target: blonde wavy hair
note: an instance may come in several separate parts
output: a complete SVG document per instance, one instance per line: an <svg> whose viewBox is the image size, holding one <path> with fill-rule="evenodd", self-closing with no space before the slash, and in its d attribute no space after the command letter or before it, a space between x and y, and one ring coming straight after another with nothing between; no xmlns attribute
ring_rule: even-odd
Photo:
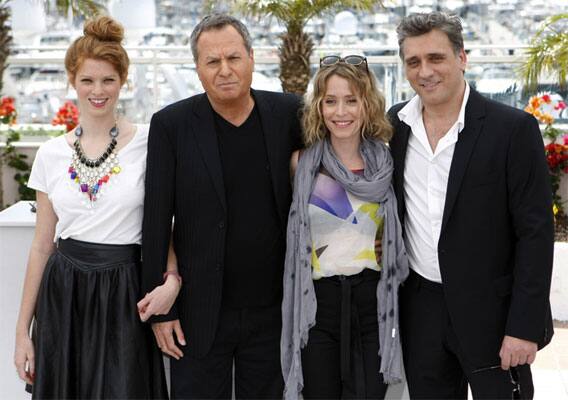
<svg viewBox="0 0 568 400"><path fill-rule="evenodd" d="M306 101L302 118L303 132L305 145L309 146L326 137L329 133L324 121L322 110L323 99L326 93L327 83L330 77L335 75L345 79L349 82L351 88L359 98L362 104L361 138L373 138L388 142L392 136L393 129L386 115L385 108L385 99L376 86L376 81L373 72L365 68L365 64L358 66L351 65L341 62L333 65L321 67L314 78L312 95Z"/></svg>

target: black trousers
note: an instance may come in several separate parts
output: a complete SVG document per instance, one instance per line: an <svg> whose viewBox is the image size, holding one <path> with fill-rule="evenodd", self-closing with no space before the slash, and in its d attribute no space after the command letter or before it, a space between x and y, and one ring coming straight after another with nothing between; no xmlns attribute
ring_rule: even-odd
<svg viewBox="0 0 568 400"><path fill-rule="evenodd" d="M179 360L171 359L171 399L232 399L233 363L235 374L235 398L240 399L272 399L283 398L283 381L280 360L281 304L275 306L254 308L238 308L222 307L215 339L211 349L204 358L195 358L185 355Z"/></svg>
<svg viewBox="0 0 568 400"><path fill-rule="evenodd" d="M463 355L456 335L450 321L441 284L429 281L412 271L400 291L401 329L404 363L410 398L415 399L466 399L468 382L474 399L510 399L515 398L532 399L534 392L530 365L523 365L504 372L498 365L480 369L470 365Z"/></svg>
<svg viewBox="0 0 568 400"><path fill-rule="evenodd" d="M376 290L379 277L378 272L367 269L353 277L337 276L315 280L314 284L317 301L316 324L309 332L308 344L302 351L302 362L304 383L303 398L323 398L327 399L356 398L383 399L387 389L379 372L380 365Z"/></svg>

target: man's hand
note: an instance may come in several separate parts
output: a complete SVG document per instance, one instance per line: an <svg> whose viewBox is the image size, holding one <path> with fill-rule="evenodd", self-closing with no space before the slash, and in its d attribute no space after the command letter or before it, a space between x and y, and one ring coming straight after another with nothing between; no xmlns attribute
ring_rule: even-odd
<svg viewBox="0 0 568 400"><path fill-rule="evenodd" d="M174 332L179 343L184 346L186 345L185 338L178 318L178 320L169 321L151 324L158 345L162 352L169 355L177 360L184 356L180 348L176 346L173 334Z"/></svg>
<svg viewBox="0 0 568 400"><path fill-rule="evenodd" d="M515 367L519 365L530 364L534 362L538 348L537 343L509 336L505 336L503 340L499 355L501 359L501 367L503 370L507 370L511 367Z"/></svg>

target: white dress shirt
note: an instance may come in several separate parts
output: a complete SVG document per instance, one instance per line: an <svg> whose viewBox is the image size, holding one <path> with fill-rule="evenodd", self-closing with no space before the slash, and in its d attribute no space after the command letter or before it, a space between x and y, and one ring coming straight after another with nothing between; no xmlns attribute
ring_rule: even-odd
<svg viewBox="0 0 568 400"><path fill-rule="evenodd" d="M405 243L411 268L426 279L440 283L442 282L439 264L437 248L440 235L450 168L458 135L464 128L465 107L469 96L470 90L467 81L460 111L457 120L443 137L439 141L433 153L429 143L422 116L423 105L418 95L412 98L407 105L398 112L399 119L411 128L406 155L404 175L404 193L406 206L405 223Z"/></svg>

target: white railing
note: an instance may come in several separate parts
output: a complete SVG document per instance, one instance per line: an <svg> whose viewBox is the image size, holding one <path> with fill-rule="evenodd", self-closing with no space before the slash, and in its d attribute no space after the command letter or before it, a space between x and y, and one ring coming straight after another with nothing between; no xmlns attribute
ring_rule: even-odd
<svg viewBox="0 0 568 400"><path fill-rule="evenodd" d="M147 122L152 112L167 104L201 91L201 87L194 75L194 65L189 46L169 46L165 47L147 46L131 46L127 48L133 69L143 71L145 77L134 82L130 82L127 89L130 93L132 111L129 116L137 122ZM311 59L314 71L318 64L320 56L327 54L363 53L367 55L368 63L375 72L378 80L389 106L411 96L412 92L404 77L403 67L398 55L398 48L391 46L354 45L345 46L322 46L316 48ZM523 61L525 45L466 45L466 50L469 54L468 61L470 65L466 77L471 82L486 78L478 70L492 65L509 72L508 78L514 87L506 98L509 104L519 106L521 84L516 71L517 66ZM25 67L38 69L43 66L54 66L62 70L66 47L58 46L19 46L13 48L13 55L8 58L8 64L12 67ZM259 46L254 48L257 70L264 70L273 66L266 78L272 82L272 87L278 87L277 74L279 61L276 47ZM34 119L22 114L25 122L49 122L46 111L44 116ZM14 82L21 93L34 91L23 88L31 83L24 80ZM45 90L33 100L37 105L52 95ZM59 100L51 103L57 104L74 95L70 92L58 94ZM29 96L16 95L19 102L31 101ZM143 91L140 85L145 85Z"/></svg>
<svg viewBox="0 0 568 400"><path fill-rule="evenodd" d="M193 85L192 90L186 90L183 97L203 91L195 75L193 58L189 46L170 46L166 47L146 46L133 46L127 48L133 69L144 74L142 78L128 84L127 96L120 96L128 99L127 110L131 112L130 119L140 123L149 122L152 113L164 105L180 99L174 95L161 97L168 82L163 83L163 71L171 72L182 68ZM507 82L496 82L495 87L502 85L506 90L499 92L498 88L493 94L496 99L521 108L525 106L528 96L521 93L521 83L514 71L523 60L526 46L518 45L466 45L469 65L466 75L468 81L479 84L492 67L497 66L500 72L505 72ZM403 66L398 55L398 47L388 46L349 45L351 46L322 46L315 49L311 61L314 71L317 67L321 56L331 54L367 54L368 63L375 72L381 88L386 98L388 106L409 98L413 92L404 78ZM13 48L13 55L7 60L10 67L31 67L37 69L47 66L55 66L62 70L66 47L57 46L43 47L22 46ZM257 70L270 69L273 79L277 79L278 64L277 47L254 47ZM32 158L36 149L47 137L24 136L21 141L13 144ZM13 202L16 198L16 188L12 178L13 172L4 171L5 202ZM18 107L19 115L18 122L26 122L26 107ZM42 92L34 101L45 106L47 96ZM568 198L568 185L565 178L562 189L562 198ZM55 112L51 109L52 114L42 120L33 122L49 123ZM73 96L72 91L57 94L63 99ZM23 96L16 94L17 101L22 101ZM147 85L144 90L136 85ZM4 144L0 136L0 149ZM183 82L176 82L182 86L187 85ZM568 123L565 119L557 122Z"/></svg>

